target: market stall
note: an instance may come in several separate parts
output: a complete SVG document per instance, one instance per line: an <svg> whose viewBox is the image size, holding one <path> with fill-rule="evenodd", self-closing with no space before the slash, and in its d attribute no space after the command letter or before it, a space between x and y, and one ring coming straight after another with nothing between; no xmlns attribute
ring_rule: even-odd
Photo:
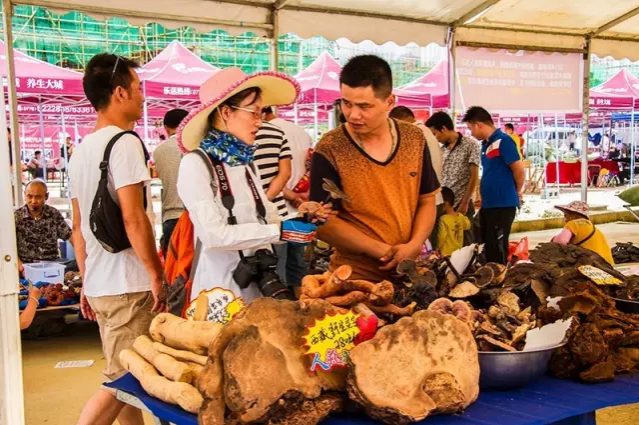
<svg viewBox="0 0 639 425"><path fill-rule="evenodd" d="M343 264L332 272L304 277L299 302L262 297L247 305L218 288L201 292L185 310L186 319L163 312L152 321L148 336L139 336L131 349L120 352L120 361L131 374L107 385L119 391L119 399L136 406L142 406L167 423L208 425L269 423L290 424L390 424L420 422L439 424L593 424L595 409L639 401L639 378L626 375L639 370L639 316L621 311L639 305L639 277L620 274L599 255L584 248L547 243L531 251L520 249L513 251L509 267L476 261L481 249L474 244L445 257L430 253L417 261L404 260L396 267L397 279L377 283L351 279L352 267Z"/></svg>

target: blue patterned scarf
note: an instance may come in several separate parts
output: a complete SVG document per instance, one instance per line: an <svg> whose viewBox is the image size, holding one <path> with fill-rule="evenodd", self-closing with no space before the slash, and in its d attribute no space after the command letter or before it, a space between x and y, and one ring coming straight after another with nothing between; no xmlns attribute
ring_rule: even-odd
<svg viewBox="0 0 639 425"><path fill-rule="evenodd" d="M229 133L220 131L212 128L208 133L206 138L200 143L200 148L215 158L232 167L249 164L253 161L256 145L248 145Z"/></svg>

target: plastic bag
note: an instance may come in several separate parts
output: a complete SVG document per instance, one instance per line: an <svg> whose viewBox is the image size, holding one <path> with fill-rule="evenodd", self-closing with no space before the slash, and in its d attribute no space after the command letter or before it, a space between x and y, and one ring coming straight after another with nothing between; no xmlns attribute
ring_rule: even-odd
<svg viewBox="0 0 639 425"><path fill-rule="evenodd" d="M514 241L509 242L509 246L508 263L512 262L513 256L517 256L516 261L529 261L529 249L528 238L524 237L518 242L512 242Z"/></svg>

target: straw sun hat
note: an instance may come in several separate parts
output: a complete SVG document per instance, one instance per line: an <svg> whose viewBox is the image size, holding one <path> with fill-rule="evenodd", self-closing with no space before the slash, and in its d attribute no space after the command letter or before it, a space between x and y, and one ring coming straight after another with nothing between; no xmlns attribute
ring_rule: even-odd
<svg viewBox="0 0 639 425"><path fill-rule="evenodd" d="M580 215L588 219L589 219L589 207L587 203L580 201L574 201L569 204L564 206L560 205L554 207L563 212L572 212Z"/></svg>
<svg viewBox="0 0 639 425"><path fill-rule="evenodd" d="M291 77L285 74L273 72L265 72L248 75L238 68L227 68L218 72L206 81L200 88L199 97L202 105L193 110L182 122L177 131L177 138L178 144L183 151L188 152L198 148L201 142L206 136L209 126L208 118L211 112L226 100L244 90L259 86L264 107L271 106L287 105L293 103L296 99L300 90L299 84Z"/></svg>

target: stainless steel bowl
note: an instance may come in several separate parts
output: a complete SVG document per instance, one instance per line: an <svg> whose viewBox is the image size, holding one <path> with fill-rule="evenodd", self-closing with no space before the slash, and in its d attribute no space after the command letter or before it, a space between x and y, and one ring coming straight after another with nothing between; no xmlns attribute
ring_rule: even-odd
<svg viewBox="0 0 639 425"><path fill-rule="evenodd" d="M542 376L547 372L550 359L555 350L566 344L564 343L548 348L538 350L521 352L479 352L480 376L480 386L481 390L505 390L523 387Z"/></svg>
<svg viewBox="0 0 639 425"><path fill-rule="evenodd" d="M639 314L639 301L635 301L613 298L616 304L616 308L620 311L631 314Z"/></svg>

